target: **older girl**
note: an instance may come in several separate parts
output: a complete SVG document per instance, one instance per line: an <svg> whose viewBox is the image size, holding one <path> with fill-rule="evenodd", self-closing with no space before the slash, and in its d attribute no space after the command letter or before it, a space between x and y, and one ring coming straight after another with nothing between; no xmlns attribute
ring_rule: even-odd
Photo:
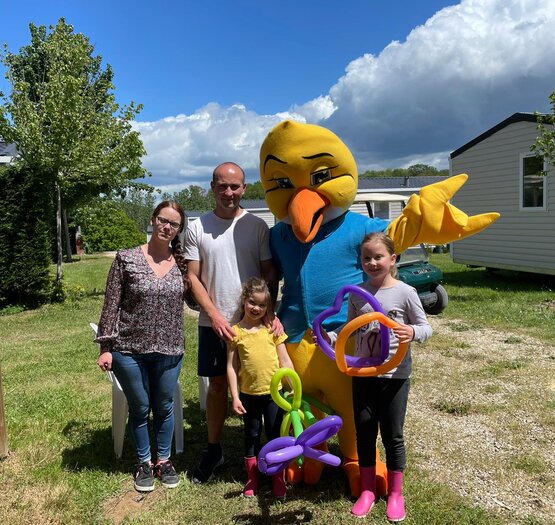
<svg viewBox="0 0 555 525"><path fill-rule="evenodd" d="M387 373L377 377L352 377L353 402L361 483L361 494L352 508L354 516L363 517L371 510L376 499L376 444L379 429L386 454L388 495L387 508L387 519L396 522L404 520L406 515L402 491L403 475L406 465L406 455L403 430L412 370L412 361L410 347L401 364ZM396 256L392 239L382 232L369 233L361 242L361 262L368 279L359 286L373 294L381 305L385 314L400 325L390 333L389 360L396 352L400 343L414 341L423 342L431 336L432 332L416 290L396 278ZM379 357L381 353L380 324L376 320L356 331L356 357ZM348 321L363 314L373 312L372 307L360 296L351 293L348 304ZM331 342L335 340L336 333L322 334Z"/></svg>
<svg viewBox="0 0 555 525"><path fill-rule="evenodd" d="M353 377L353 402L361 480L361 494L351 510L355 516L364 516L370 511L376 498L376 442L379 428L386 455L388 489L387 518L391 521L402 521L405 517L405 507L402 492L403 473L406 466L406 456L403 432L412 368L410 348L400 365L384 375L376 377ZM400 342L423 341L431 336L432 329L428 322L416 290L396 278L396 258L393 241L384 233L371 233L364 238L361 244L361 260L364 272L370 278L360 286L373 294L381 305L386 315L401 325L392 331L390 342L390 357L395 353ZM380 344L379 323L375 321L357 332L356 353L360 357L380 355ZM370 305L357 295L352 294L349 299L348 319L373 311Z"/></svg>

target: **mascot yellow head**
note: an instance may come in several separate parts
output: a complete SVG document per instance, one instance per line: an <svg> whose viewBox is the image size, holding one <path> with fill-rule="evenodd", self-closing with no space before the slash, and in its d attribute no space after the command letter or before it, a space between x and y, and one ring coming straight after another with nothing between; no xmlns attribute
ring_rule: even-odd
<svg viewBox="0 0 555 525"><path fill-rule="evenodd" d="M339 216L349 209L357 193L358 181L357 167L353 156L345 144L332 131L319 126L291 121L284 121L271 130L262 145L260 153L260 168L261 178L269 208L278 219L291 224L296 237L303 243L308 243L315 237L321 225Z"/></svg>

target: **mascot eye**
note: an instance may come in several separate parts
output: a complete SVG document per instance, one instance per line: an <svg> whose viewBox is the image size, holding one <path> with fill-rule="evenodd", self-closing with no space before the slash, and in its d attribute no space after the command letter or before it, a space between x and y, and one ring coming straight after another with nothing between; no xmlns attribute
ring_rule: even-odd
<svg viewBox="0 0 555 525"><path fill-rule="evenodd" d="M331 169L324 169L311 174L311 184L314 186L331 179L332 178L332 174Z"/></svg>
<svg viewBox="0 0 555 525"><path fill-rule="evenodd" d="M294 186L292 182L289 178L279 178L274 180L277 184L279 188L284 189L293 188Z"/></svg>

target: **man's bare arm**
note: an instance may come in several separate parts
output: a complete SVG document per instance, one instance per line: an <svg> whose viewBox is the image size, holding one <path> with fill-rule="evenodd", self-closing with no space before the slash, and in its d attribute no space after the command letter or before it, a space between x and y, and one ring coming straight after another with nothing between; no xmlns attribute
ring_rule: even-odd
<svg viewBox="0 0 555 525"><path fill-rule="evenodd" d="M229 341L236 335L228 321L223 316L219 311L210 298L206 289L200 280L201 266L200 261L188 260L188 275L190 279L193 296L202 309L205 310L211 321L212 327L218 336Z"/></svg>

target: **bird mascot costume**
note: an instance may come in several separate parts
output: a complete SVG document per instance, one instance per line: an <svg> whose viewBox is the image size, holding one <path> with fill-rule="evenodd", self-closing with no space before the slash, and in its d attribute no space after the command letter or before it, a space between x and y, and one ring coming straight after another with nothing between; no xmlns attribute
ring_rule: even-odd
<svg viewBox="0 0 555 525"><path fill-rule="evenodd" d="M359 252L360 244L366 233L383 230L394 240L397 254L422 242L442 244L464 238L481 231L500 216L495 212L470 217L447 202L467 180L467 175L462 174L423 188L419 195L413 195L399 217L392 222L368 217L348 211L358 190L358 175L355 160L346 145L331 131L323 127L284 120L271 130L262 144L260 154L260 175L269 208L279 221L270 231L270 241L273 257L283 279L282 298L278 314L288 335L287 350L302 381L303 391L326 402L343 420L343 427L339 434L339 445L344 458L343 464L354 497L361 492L352 403L351 378L341 373L334 362L315 346L312 339L311 326L316 316L332 304L339 289L344 286L361 283L364 279ZM289 482L316 483L320 478L322 463L306 460L302 469L289 469ZM325 330L332 331L347 321L347 307L346 300L338 313L327 318L322 325ZM377 492L384 495L386 486L385 467L380 461L377 466Z"/></svg>

